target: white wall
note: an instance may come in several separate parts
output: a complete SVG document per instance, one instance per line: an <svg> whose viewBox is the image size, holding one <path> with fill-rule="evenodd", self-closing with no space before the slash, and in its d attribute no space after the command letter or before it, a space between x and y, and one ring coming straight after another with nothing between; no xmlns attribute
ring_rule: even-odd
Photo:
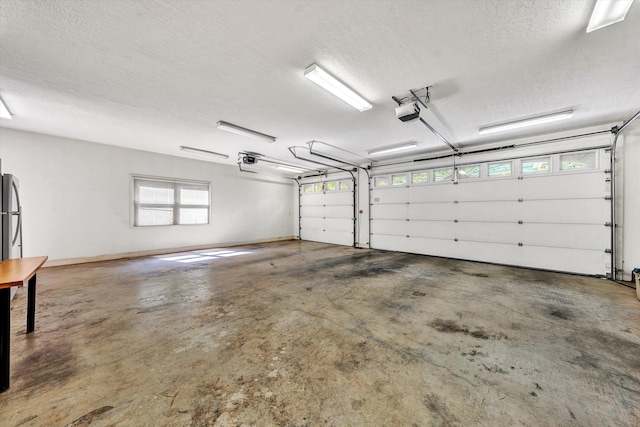
<svg viewBox="0 0 640 427"><path fill-rule="evenodd" d="M237 167L98 144L46 135L0 128L0 155L3 173L10 173L19 177L23 212L24 256L48 255L50 260L89 257L187 247L225 245L288 238L292 236L293 219L292 192L296 189L289 181L265 180L238 171ZM211 181L212 195L211 225L135 228L131 226L131 174Z"/></svg>
<svg viewBox="0 0 640 427"><path fill-rule="evenodd" d="M640 119L638 119L624 130L618 144L617 157L617 165L622 171L618 173L618 179L622 178L623 182L622 189L622 218L618 215L620 221L619 228L621 239L622 252L619 256L619 266L624 269L623 280L631 280L631 271L635 268L640 268ZM621 191L617 191L619 198Z"/></svg>

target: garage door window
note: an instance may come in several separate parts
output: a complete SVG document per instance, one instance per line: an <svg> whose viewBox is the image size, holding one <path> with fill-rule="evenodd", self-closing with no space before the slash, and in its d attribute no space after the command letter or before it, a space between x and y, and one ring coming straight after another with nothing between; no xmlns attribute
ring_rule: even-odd
<svg viewBox="0 0 640 427"><path fill-rule="evenodd" d="M175 180L140 177L133 177L134 183L134 226L139 227L165 225L182 225L209 224L210 200L210 184L205 182Z"/></svg>
<svg viewBox="0 0 640 427"><path fill-rule="evenodd" d="M374 180L374 186L377 187L385 187L389 186L389 177L385 176L383 177L375 177Z"/></svg>
<svg viewBox="0 0 640 427"><path fill-rule="evenodd" d="M474 165L470 166L460 167L458 170L458 178L461 179L477 178L480 177L480 165Z"/></svg>
<svg viewBox="0 0 640 427"><path fill-rule="evenodd" d="M339 184L339 189L342 191L350 191L352 188L352 182L350 181L340 181Z"/></svg>
<svg viewBox="0 0 640 427"><path fill-rule="evenodd" d="M522 173L524 174L541 173L550 172L550 157L542 157L544 158L527 159L523 159L521 164L522 166Z"/></svg>
<svg viewBox="0 0 640 427"><path fill-rule="evenodd" d="M405 185L407 182L407 176L404 174L400 175L392 175L392 185L396 186L397 185Z"/></svg>
<svg viewBox="0 0 640 427"><path fill-rule="evenodd" d="M448 168L446 169L436 169L434 172L434 182L438 182L451 179L453 176L453 170L452 168Z"/></svg>
<svg viewBox="0 0 640 427"><path fill-rule="evenodd" d="M490 163L488 166L488 173L489 177L506 176L510 176L512 173L512 162L500 162L498 163Z"/></svg>
<svg viewBox="0 0 640 427"><path fill-rule="evenodd" d="M323 183L316 183L315 186L315 192L324 192L324 187Z"/></svg>
<svg viewBox="0 0 640 427"><path fill-rule="evenodd" d="M306 193L312 193L313 191L313 185L311 184L307 184L303 185L303 192Z"/></svg>
<svg viewBox="0 0 640 427"><path fill-rule="evenodd" d="M337 187L337 182L327 182L326 185L327 191L337 191L338 185Z"/></svg>
<svg viewBox="0 0 640 427"><path fill-rule="evenodd" d="M419 172L416 172L412 173L412 183L415 184L421 184L428 183L428 171L423 171Z"/></svg>
<svg viewBox="0 0 640 427"><path fill-rule="evenodd" d="M591 169L596 169L596 152L587 152L585 153L573 153L561 155L561 170L565 171L568 170Z"/></svg>

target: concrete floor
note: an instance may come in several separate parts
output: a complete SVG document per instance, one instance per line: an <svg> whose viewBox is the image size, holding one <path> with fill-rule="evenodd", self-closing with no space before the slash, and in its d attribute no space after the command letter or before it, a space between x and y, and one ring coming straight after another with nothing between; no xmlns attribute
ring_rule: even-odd
<svg viewBox="0 0 640 427"><path fill-rule="evenodd" d="M640 304L634 290L600 279L419 256L295 241L230 248L242 252L236 256L166 260L154 257L43 269L39 275L36 333L25 336L26 291L21 288L12 305L12 390L0 395L0 426L250 426L515 426L636 426L640 424Z"/></svg>

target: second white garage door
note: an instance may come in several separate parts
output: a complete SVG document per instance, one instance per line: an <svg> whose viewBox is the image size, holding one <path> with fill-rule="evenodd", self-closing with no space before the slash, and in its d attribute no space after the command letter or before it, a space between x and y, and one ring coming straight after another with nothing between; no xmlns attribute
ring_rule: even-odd
<svg viewBox="0 0 640 427"><path fill-rule="evenodd" d="M320 182L307 182L300 185L299 207L300 211L300 239L343 245L354 245L354 226L355 222L354 201L354 180L345 178Z"/></svg>
<svg viewBox="0 0 640 427"><path fill-rule="evenodd" d="M396 173L373 176L371 184L371 247L375 248L552 270L602 276L608 273L611 241L610 212L610 154L605 148L534 157Z"/></svg>

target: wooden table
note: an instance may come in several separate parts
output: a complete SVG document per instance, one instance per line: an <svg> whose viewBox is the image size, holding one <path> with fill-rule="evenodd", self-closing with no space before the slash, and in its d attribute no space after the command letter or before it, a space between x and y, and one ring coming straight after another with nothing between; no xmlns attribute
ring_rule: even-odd
<svg viewBox="0 0 640 427"><path fill-rule="evenodd" d="M0 263L0 394L10 388L10 335L11 287L23 285L28 280L27 323L26 333L34 332L35 326L36 280L36 274L49 257L41 256L35 257L8 259Z"/></svg>

